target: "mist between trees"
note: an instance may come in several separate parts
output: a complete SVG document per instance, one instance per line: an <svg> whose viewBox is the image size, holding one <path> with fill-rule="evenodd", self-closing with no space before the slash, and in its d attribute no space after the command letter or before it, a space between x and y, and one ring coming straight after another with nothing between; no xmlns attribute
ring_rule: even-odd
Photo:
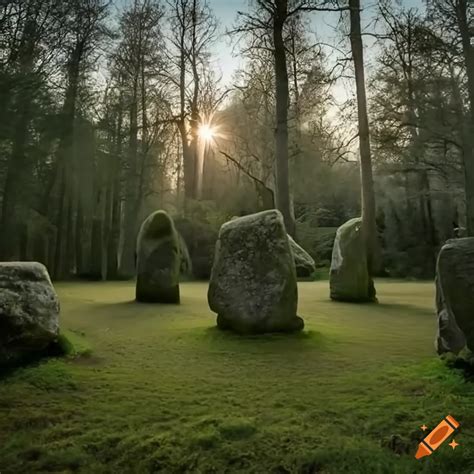
<svg viewBox="0 0 474 474"><path fill-rule="evenodd" d="M368 236L377 233L382 262L377 270L396 276L432 277L437 252L446 239L463 232L474 234L474 66L472 14L467 0L427 0L422 10L404 7L402 2L381 1L371 12L371 22L360 32L359 1L255 0L237 18L232 31L224 32L206 0L131 0L118 6L104 0L4 0L0 6L0 260L33 260L45 263L55 279L83 276L98 279L126 278L134 275L136 234L147 214L162 207L172 213L187 245L198 277L208 277L213 246L220 225L232 217L275 207L282 211L287 229L312 255L320 266L328 266L336 227L361 213L361 182ZM224 34L229 35L243 65L230 87L221 80L211 53ZM339 41L328 48L326 38L310 34L313 17L330 12ZM344 79L352 90L347 101L337 104L333 87ZM362 46L369 40L377 46L365 75ZM354 151L360 137L360 154ZM365 170L360 180L360 160Z"/></svg>

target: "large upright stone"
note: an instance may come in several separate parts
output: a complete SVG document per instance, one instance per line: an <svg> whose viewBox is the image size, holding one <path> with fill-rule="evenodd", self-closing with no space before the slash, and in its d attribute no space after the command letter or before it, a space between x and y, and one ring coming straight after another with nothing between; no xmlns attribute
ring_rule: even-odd
<svg viewBox="0 0 474 474"><path fill-rule="evenodd" d="M218 238L208 295L208 299L211 310L218 314L217 322L218 328L231 330L243 334L295 331L303 329L304 321L296 315L297 307L297 285L294 261L281 212L272 210L232 220L222 226Z"/></svg>
<svg viewBox="0 0 474 474"><path fill-rule="evenodd" d="M450 352L458 353L466 346L474 352L474 238L464 238L449 241L443 246L439 254L437 265L436 285L437 293L438 332L436 346L438 353Z"/></svg>
<svg viewBox="0 0 474 474"><path fill-rule="evenodd" d="M140 230L137 242L137 273L136 296L137 301L152 303L180 303L179 278L181 261L179 237L170 216L165 211L157 211L149 216L144 222Z"/></svg>
<svg viewBox="0 0 474 474"><path fill-rule="evenodd" d="M297 277L302 278L307 278L312 276L316 270L316 265L314 259L289 235L288 236L289 240L291 249L293 253L296 269Z"/></svg>
<svg viewBox="0 0 474 474"><path fill-rule="evenodd" d="M0 263L0 367L22 358L45 350L59 336L59 301L45 266L39 263L29 262L14 262L10 263Z"/></svg>
<svg viewBox="0 0 474 474"><path fill-rule="evenodd" d="M330 274L330 298L337 301L358 302L370 302L376 300L376 294L373 281L368 271L366 246L362 234L362 222L361 218L355 218L345 223L338 229L335 240L333 250Z"/></svg>

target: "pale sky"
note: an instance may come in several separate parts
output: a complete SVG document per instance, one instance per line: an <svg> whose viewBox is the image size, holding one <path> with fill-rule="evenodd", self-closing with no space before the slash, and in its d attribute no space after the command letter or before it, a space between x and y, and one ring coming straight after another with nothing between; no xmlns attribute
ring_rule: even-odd
<svg viewBox="0 0 474 474"><path fill-rule="evenodd" d="M224 33L226 29L230 29L235 23L238 11L249 11L249 0L208 0L216 16L221 23L221 32ZM213 51L216 57L216 65L222 73L224 84L231 85L233 74L239 68L240 60L233 55L233 49L228 39L224 34ZM340 33L334 31L334 27L337 23L339 13L324 13L318 12L310 14L312 18L311 26L312 32L316 33L319 40L325 43L336 44L340 38ZM376 4L377 0L362 0L362 7L366 9L366 18L371 16L370 10ZM422 7L423 0L402 0L403 5L407 7Z"/></svg>
<svg viewBox="0 0 474 474"><path fill-rule="evenodd" d="M222 74L223 81L226 86L231 86L233 76L241 63L240 59L235 57L232 45L228 37L224 34L226 30L231 28L235 23L238 11L249 11L249 0L208 0L211 7L220 24L220 30L221 36L213 49L214 61L214 65ZM337 25L338 13L324 13L318 12L310 14L312 19L311 24L311 30L317 34L319 40L325 43L336 44L340 39L340 33L336 32L331 25ZM362 0L362 8L366 7L365 18L370 18L372 9L378 0ZM402 0L403 4L408 7L421 7L424 0ZM134 0L116 0L117 5L126 5Z"/></svg>

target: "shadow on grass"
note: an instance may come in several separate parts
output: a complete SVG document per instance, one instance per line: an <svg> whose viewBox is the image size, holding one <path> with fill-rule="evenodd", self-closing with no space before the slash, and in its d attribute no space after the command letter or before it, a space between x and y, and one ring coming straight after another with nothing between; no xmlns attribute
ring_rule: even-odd
<svg viewBox="0 0 474 474"><path fill-rule="evenodd" d="M52 343L44 350L39 352L26 355L17 358L7 363L2 367L0 367L0 381L3 381L14 375L18 371L27 368L36 367L47 361L48 359L65 357L68 354L62 344L58 342L59 343Z"/></svg>
<svg viewBox="0 0 474 474"><path fill-rule="evenodd" d="M75 335L75 331L66 331L66 333L61 333L56 341L51 342L44 350L23 355L6 362L0 369L0 382L12 376L18 371L27 368L36 367L52 359L64 359L69 358L69 360L80 359L90 359L92 351L90 347L82 342L82 337Z"/></svg>
<svg viewBox="0 0 474 474"><path fill-rule="evenodd" d="M453 361L447 364L449 368L450 367L459 371L466 382L474 383L474 366L472 362L461 357L458 357Z"/></svg>
<svg viewBox="0 0 474 474"><path fill-rule="evenodd" d="M327 300L336 306L339 305L346 307L354 306L358 308L367 308L367 315L373 314L379 316L381 312L385 312L388 315L398 315L401 313L405 314L412 313L417 316L424 315L422 316L433 318L436 310L431 310L417 305L402 303L369 302L359 302L337 301Z"/></svg>
<svg viewBox="0 0 474 474"><path fill-rule="evenodd" d="M90 305L91 310L98 316L103 317L111 317L115 319L135 319L140 316L147 317L154 317L158 314L161 316L167 315L171 316L177 309L181 309L182 305L172 304L150 303L139 302L135 300L125 300L127 301L122 301L102 303L95 303Z"/></svg>
<svg viewBox="0 0 474 474"><path fill-rule="evenodd" d="M253 335L243 335L237 334L231 331L224 331L215 326L207 328L201 333L203 339L205 340L216 349L228 349L238 347L243 349L286 350L290 350L294 351L312 349L316 348L321 349L325 347L327 342L322 333L313 330L289 333L273 333Z"/></svg>
<svg viewBox="0 0 474 474"><path fill-rule="evenodd" d="M416 313L417 316L422 315L428 317L433 318L435 314L435 309L431 310L420 306L410 304L398 303L379 303L376 305L377 309L386 310L392 312L396 312L403 311L406 313Z"/></svg>

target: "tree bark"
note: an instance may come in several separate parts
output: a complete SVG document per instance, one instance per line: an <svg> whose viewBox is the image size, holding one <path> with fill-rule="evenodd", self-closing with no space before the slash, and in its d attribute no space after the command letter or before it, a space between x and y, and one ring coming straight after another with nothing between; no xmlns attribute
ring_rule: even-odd
<svg viewBox="0 0 474 474"><path fill-rule="evenodd" d="M366 243L367 253L367 262L369 274L373 275L376 264L378 243L377 241L376 208L370 144L370 135L367 106L364 63L363 46L361 33L360 10L360 0L349 0L351 30L350 37L355 73L357 94L359 132L360 166L361 170L362 212L362 229Z"/></svg>
<svg viewBox="0 0 474 474"><path fill-rule="evenodd" d="M54 275L57 280L70 275L71 261L75 252L75 245L70 241L73 237L73 224L76 211L73 207L74 201L74 170L75 164L73 159L74 143L74 135L80 68L83 57L83 42L77 42L69 58L68 71L68 83L62 111L62 117L63 121L58 148L58 165L61 171L60 178L60 190L58 204L58 216L56 224L56 230L57 236L56 241Z"/></svg>
<svg viewBox="0 0 474 474"><path fill-rule="evenodd" d="M276 204L283 216L287 232L294 237L295 234L295 224L292 217L289 181L288 121L289 93L289 80L288 76L286 52L283 31L284 25L288 15L288 0L276 0L276 9L273 21L273 32L276 88L276 125L275 140L276 148L275 153L276 189Z"/></svg>
<svg viewBox="0 0 474 474"><path fill-rule="evenodd" d="M190 147L188 133L186 125L186 58L185 43L186 29L183 24L180 33L180 118L178 122L178 127L181 139L183 162L184 187L185 191L185 200L194 198L194 156Z"/></svg>
<svg viewBox="0 0 474 474"><path fill-rule="evenodd" d="M97 197L92 224L91 243L90 268L90 274L91 278L98 281L103 280L104 276L104 247L103 234L104 212L104 206L105 202L103 189L101 188L102 184L99 179L96 184L99 188L97 191Z"/></svg>
<svg viewBox="0 0 474 474"><path fill-rule="evenodd" d="M121 188L120 173L120 162L122 154L122 128L123 124L122 107L122 97L120 97L117 125L115 135L115 146L114 155L112 159L111 208L111 216L110 229L107 241L107 279L115 280L119 278L118 265L118 260L120 233L121 219L120 212L121 208L120 203Z"/></svg>

